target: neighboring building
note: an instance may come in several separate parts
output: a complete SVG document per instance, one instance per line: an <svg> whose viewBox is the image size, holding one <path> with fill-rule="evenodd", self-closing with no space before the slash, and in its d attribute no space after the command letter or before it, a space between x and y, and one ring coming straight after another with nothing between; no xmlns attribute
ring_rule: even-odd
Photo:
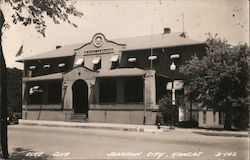
<svg viewBox="0 0 250 160"><path fill-rule="evenodd" d="M201 56L205 54L205 43L186 38L185 33L171 33L167 32L160 34L136 37L111 40L106 39L104 35L100 33L95 34L90 42L63 46L58 46L55 50L25 58L17 61L24 63L23 92L24 101L23 106L23 118L32 119L68 121L76 119L87 118L92 122L126 123L133 124L143 124L145 119L145 124L155 124L156 117L158 110L158 100L166 94L166 84L171 80L169 67L171 63L170 55L178 53L181 57L176 62L177 69L175 75L176 79L182 79L178 72L179 66L183 64L194 54Z"/></svg>

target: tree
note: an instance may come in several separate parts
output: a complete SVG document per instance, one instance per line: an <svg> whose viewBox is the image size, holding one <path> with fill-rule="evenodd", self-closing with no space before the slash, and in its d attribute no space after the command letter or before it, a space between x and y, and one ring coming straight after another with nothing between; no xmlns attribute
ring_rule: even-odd
<svg viewBox="0 0 250 160"><path fill-rule="evenodd" d="M22 103L22 71L16 68L7 68L7 79L8 83L7 88L7 102L8 106L7 108L8 113L16 112L17 113L21 113L22 111L22 107L21 109Z"/></svg>
<svg viewBox="0 0 250 160"><path fill-rule="evenodd" d="M243 127L240 123L248 114L248 103L247 97L248 95L247 84L249 81L249 68L247 60L249 58L249 54L250 50L247 44L240 44L236 46L229 45L227 41L219 39L214 38L210 38L206 40L207 46L207 50L206 55L200 59L196 56L194 56L188 61L186 65L180 67L180 72L184 75L186 84L187 84L189 90L188 94L192 94L194 100L201 103L203 107L208 107L213 108L216 110L223 111L225 114L225 120L224 129L231 130L233 124L239 128L246 128L249 122L245 122ZM242 113L247 113L243 118L241 113Z"/></svg>
<svg viewBox="0 0 250 160"><path fill-rule="evenodd" d="M176 94L176 104L174 108L172 113L171 102L172 104L171 98L171 94L170 92L165 95L159 100L159 115L158 115L160 119L160 123L163 124L171 125L171 118L173 113L174 119L174 123L175 125L178 121L178 114L179 108L177 107L183 104L183 97L182 95L178 95L178 91Z"/></svg>
<svg viewBox="0 0 250 160"><path fill-rule="evenodd" d="M11 15L12 21L15 24L20 23L25 26L30 25L34 25L35 29L41 34L45 37L46 25L45 18L48 17L52 19L55 24L59 24L61 22L66 22L76 27L78 26L70 21L70 16L82 17L80 16L84 15L74 7L75 1L73 0L0 0L0 29L1 33L0 38L0 101L1 123L0 121L1 129L1 136L0 136L3 158L8 158L7 133L7 120L6 116L7 104L7 83L6 79L7 77L7 73L5 61L2 48L2 31L4 27L8 28L10 25L5 22L4 15L2 11L3 7L9 7L13 10L13 14Z"/></svg>

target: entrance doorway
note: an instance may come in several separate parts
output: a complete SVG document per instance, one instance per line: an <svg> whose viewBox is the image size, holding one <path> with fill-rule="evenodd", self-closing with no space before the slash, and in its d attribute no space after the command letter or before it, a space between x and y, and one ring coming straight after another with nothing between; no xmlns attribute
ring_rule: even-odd
<svg viewBox="0 0 250 160"><path fill-rule="evenodd" d="M73 95L73 105L74 113L78 113L85 114L87 117L88 113L88 87L87 83L83 80L76 80L73 85L72 87Z"/></svg>

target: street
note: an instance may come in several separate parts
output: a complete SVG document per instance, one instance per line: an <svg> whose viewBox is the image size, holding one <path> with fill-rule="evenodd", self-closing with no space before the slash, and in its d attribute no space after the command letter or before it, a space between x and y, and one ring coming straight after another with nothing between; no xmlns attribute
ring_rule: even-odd
<svg viewBox="0 0 250 160"><path fill-rule="evenodd" d="M190 131L171 130L166 132L158 133L131 132L123 131L118 131L95 129L89 129L45 127L31 126L13 125L8 127L8 136L10 159L176 159L174 160L181 159L218 160L248 160L249 138L239 137L207 136L189 132Z"/></svg>

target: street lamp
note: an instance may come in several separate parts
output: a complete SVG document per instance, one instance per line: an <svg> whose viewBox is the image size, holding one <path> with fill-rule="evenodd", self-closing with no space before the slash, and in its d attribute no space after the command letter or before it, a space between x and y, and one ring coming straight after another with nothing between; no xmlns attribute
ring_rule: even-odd
<svg viewBox="0 0 250 160"><path fill-rule="evenodd" d="M175 55L171 55L170 58L172 61L172 65L171 63L170 68L172 76L172 85L171 90L172 88L171 104L171 122L170 129L174 129L174 108L176 103L175 102L175 95L174 80L174 71L176 70L176 66L174 62L174 59L178 59L180 57L179 54L173 54Z"/></svg>

